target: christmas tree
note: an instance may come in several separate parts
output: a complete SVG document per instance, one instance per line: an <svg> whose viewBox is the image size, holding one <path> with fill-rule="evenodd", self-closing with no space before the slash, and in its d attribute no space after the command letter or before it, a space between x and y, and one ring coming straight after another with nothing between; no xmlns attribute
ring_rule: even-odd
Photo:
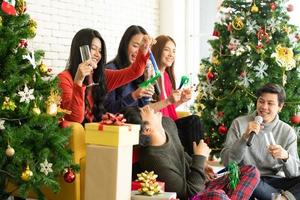
<svg viewBox="0 0 300 200"><path fill-rule="evenodd" d="M59 91L57 85L57 80L51 76L51 70L42 62L44 54L43 50L34 50L30 48L30 42L26 39L33 39L36 33L37 24L29 15L25 13L26 7L24 0L18 0L15 2L11 0L0 0L1 7L0 12L0 125L0 199L6 199L12 193L22 197L26 197L30 191L36 193L39 199L44 199L44 195L41 191L41 187L48 187L55 192L59 191L60 187L57 178L63 175L64 170L72 168L78 171L78 166L73 165L72 152L66 146L68 142L71 132L70 128L59 128L59 122L63 114L56 113L59 109Z"/></svg>
<svg viewBox="0 0 300 200"><path fill-rule="evenodd" d="M284 87L287 97L284 108L280 114L280 118L294 127L298 134L298 126L300 122L299 106L300 102L300 74L299 59L300 54L298 28L289 23L289 12L293 12L293 5L284 0L224 0L221 5L219 13L220 19L214 24L213 39L208 41L212 49L211 56L201 60L199 78L198 95L192 110L201 114L205 127L206 141L213 150L213 154L218 153L221 149L226 137L227 130L231 124L234 118L254 111L256 106L256 98L255 93L258 88L269 82L275 83Z"/></svg>

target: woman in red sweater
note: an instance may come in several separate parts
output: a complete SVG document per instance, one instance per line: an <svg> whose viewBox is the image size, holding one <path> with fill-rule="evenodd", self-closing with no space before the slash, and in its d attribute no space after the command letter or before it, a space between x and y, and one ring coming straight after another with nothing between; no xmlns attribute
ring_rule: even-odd
<svg viewBox="0 0 300 200"><path fill-rule="evenodd" d="M111 91L135 79L143 74L149 54L149 48L152 41L149 36L144 36L140 49L135 62L127 68L119 70L113 70L105 69L104 66L106 63L106 46L104 41L99 32L95 30L86 28L88 29L83 29L77 32L72 41L69 59L65 70L58 75L59 83L62 90L62 97L61 107L72 112L65 115L65 120L82 123L89 122L100 121L103 113L105 113L105 109L103 105L107 92ZM83 63L81 59L79 47L83 45L89 45L91 52L91 58ZM90 82L96 83L91 87L87 87ZM92 73L92 80L88 80L91 73Z"/></svg>
<svg viewBox="0 0 300 200"><path fill-rule="evenodd" d="M175 108L191 99L191 88L187 88L179 90L176 89L175 75L174 70L174 65L176 54L176 44L174 40L169 36L165 35L161 35L156 38L156 42L151 49L157 63L159 69L161 73L161 76L158 81L161 93L153 96L158 101L162 101L175 94L180 95L179 100L165 107L160 110L164 116L172 118L175 122L177 126L180 139L186 151L189 155L193 155L193 141L198 142L204 137L203 126L200 120L200 117L196 115L192 115L182 118L178 118Z"/></svg>

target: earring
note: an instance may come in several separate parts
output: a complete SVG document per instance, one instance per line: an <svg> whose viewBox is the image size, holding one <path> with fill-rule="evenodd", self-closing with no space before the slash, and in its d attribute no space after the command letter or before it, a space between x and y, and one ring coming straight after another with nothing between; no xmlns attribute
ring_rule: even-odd
<svg viewBox="0 0 300 200"><path fill-rule="evenodd" d="M151 131L151 128L147 127L144 129L144 135L149 135Z"/></svg>

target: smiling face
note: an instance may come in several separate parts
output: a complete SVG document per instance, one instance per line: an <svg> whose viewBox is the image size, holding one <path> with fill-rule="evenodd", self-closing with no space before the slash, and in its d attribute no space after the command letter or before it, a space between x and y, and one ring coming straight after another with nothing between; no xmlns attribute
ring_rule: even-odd
<svg viewBox="0 0 300 200"><path fill-rule="evenodd" d="M102 47L101 42L99 38L95 37L96 38L93 38L91 45L91 54L92 60L96 63L98 63L101 59L101 55Z"/></svg>
<svg viewBox="0 0 300 200"><path fill-rule="evenodd" d="M133 63L136 59L139 49L140 44L144 35L141 33L134 35L131 39L128 45L128 56L130 63Z"/></svg>
<svg viewBox="0 0 300 200"><path fill-rule="evenodd" d="M164 47L162 53L161 58L161 62L160 62L163 68L164 67L168 67L172 66L172 65L174 62L176 54L176 48L175 44L171 41L169 40Z"/></svg>
<svg viewBox="0 0 300 200"><path fill-rule="evenodd" d="M280 104L278 100L278 94L268 93L262 93L258 98L256 106L257 114L263 117L263 119L264 123L268 123L273 121L278 113L279 112L280 112L283 106L283 103Z"/></svg>

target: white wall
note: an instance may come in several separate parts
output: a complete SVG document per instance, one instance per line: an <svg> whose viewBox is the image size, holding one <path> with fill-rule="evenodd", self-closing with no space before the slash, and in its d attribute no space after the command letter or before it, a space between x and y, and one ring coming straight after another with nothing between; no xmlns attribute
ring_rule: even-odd
<svg viewBox="0 0 300 200"><path fill-rule="evenodd" d="M211 46L206 42L213 37L212 36L214 25L215 20L216 22L217 16L217 1L219 0L212 0L208 1L200 1L200 58L204 58L209 56L210 54L209 48L210 50Z"/></svg>
<svg viewBox="0 0 300 200"><path fill-rule="evenodd" d="M53 68L54 74L64 69L69 53L71 41L76 32L82 28L93 28L99 31L106 43L108 54L108 60L112 59L116 54L120 39L127 27L134 24L143 26L151 35L156 36L159 32L159 0L149 0L145 1L137 0L130 0L126 1L122 0L37 0L27 0L27 13L38 23L37 34L35 38L28 45L35 49L42 49L46 51L45 62L48 66Z"/></svg>
<svg viewBox="0 0 300 200"><path fill-rule="evenodd" d="M293 24L298 25L296 26L300 26L300 11L299 13L300 9L300 4L299 0L291 0L286 4L292 4L294 8L294 11L290 12L290 16L291 18L290 22Z"/></svg>
<svg viewBox="0 0 300 200"><path fill-rule="evenodd" d="M186 45L185 40L185 28L186 24L185 19L185 0L160 0L160 34L163 34L171 36L175 41L176 43L176 53L175 70L176 76L178 79L180 73L181 74L185 74L186 71L185 54Z"/></svg>

